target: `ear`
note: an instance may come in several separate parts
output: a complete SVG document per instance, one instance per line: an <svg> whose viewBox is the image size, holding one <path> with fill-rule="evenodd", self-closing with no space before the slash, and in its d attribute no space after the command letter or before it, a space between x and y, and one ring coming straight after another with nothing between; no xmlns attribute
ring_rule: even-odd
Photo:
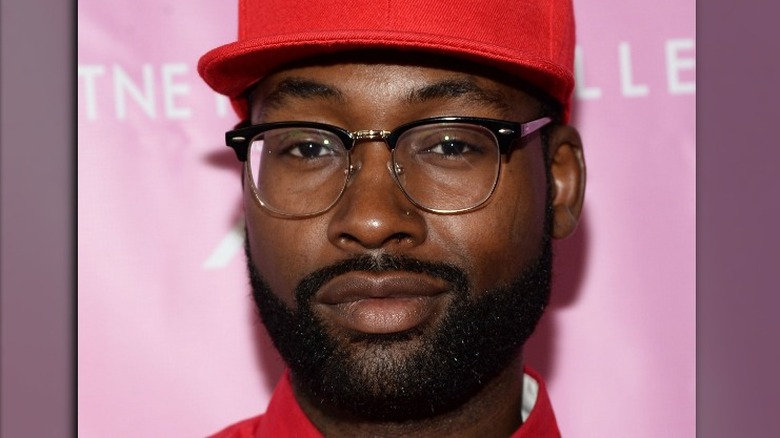
<svg viewBox="0 0 780 438"><path fill-rule="evenodd" d="M549 138L549 162L552 187L553 228L552 233L554 238L561 239L570 235L576 228L582 210L586 180L586 169L581 138L577 130L570 126L557 126L551 130Z"/></svg>

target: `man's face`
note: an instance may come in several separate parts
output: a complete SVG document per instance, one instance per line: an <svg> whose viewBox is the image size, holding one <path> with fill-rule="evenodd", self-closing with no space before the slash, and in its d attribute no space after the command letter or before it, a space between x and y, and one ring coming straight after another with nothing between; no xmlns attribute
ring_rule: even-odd
<svg viewBox="0 0 780 438"><path fill-rule="evenodd" d="M351 153L359 167L338 203L324 214L302 219L281 218L266 211L256 201L246 183L244 196L247 228L247 252L256 301L271 336L290 367L298 395L365 418L404 419L441 412L461 403L518 357L520 349L540 317L549 293L551 212L544 152L538 132L502 158L501 173L494 195L482 208L463 214L434 214L416 208L401 192L388 169L390 152L382 141L360 142ZM480 75L422 66L350 63L292 68L267 77L252 94L252 122L313 121L339 126L349 130L388 130L415 120L439 116L472 116L525 122L540 117L538 102L522 91Z"/></svg>

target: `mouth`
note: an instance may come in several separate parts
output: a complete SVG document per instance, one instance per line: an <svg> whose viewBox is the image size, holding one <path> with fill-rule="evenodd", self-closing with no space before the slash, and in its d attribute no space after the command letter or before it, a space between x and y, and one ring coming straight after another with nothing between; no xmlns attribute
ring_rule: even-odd
<svg viewBox="0 0 780 438"><path fill-rule="evenodd" d="M442 313L451 294L448 283L425 275L405 272L374 274L363 272L351 272L334 278L324 285L315 297L314 309L333 326L356 333L367 334L391 334L405 332L432 322Z"/></svg>

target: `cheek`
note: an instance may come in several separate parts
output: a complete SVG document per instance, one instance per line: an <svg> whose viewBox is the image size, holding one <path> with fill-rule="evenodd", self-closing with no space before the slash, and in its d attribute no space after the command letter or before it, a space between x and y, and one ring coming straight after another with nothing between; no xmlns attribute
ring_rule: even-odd
<svg viewBox="0 0 780 438"><path fill-rule="evenodd" d="M462 215L432 217L429 238L437 240L448 247L451 254L457 257L457 263L471 271L474 290L486 290L500 283L511 281L538 256L545 227L546 191L546 177L541 156L531 156L522 161L516 157L502 169L502 175L495 193L487 205L476 211Z"/></svg>
<svg viewBox="0 0 780 438"><path fill-rule="evenodd" d="M522 166L516 166L508 165L504 167L502 182L502 196L498 197L500 203L508 212L508 223L507 227L509 239L524 246L537 250L541 244L543 234L546 226L545 222L547 206L547 178L541 153L531 155ZM536 253L532 251L531 256L535 257Z"/></svg>
<svg viewBox="0 0 780 438"><path fill-rule="evenodd" d="M317 228L315 220L285 220L271 217L261 211L252 198L245 200L245 208L247 232L254 263L272 289L288 306L295 307L294 298L294 290L301 278L310 273L315 267L311 264L316 252L315 237ZM320 236L325 231L320 231Z"/></svg>

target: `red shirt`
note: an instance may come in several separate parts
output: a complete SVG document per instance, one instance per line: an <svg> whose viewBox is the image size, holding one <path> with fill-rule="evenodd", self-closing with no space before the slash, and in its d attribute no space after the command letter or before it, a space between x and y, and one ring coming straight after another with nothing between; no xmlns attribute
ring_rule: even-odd
<svg viewBox="0 0 780 438"><path fill-rule="evenodd" d="M308 419L299 406L293 394L288 371L276 387L271 399L266 413L237 423L211 436L211 438L250 438L271 437L322 438L323 436ZM538 390L533 407L521 427L512 434L510 438L560 438L560 434L544 382L534 370L524 367L525 374L535 380L538 385Z"/></svg>

